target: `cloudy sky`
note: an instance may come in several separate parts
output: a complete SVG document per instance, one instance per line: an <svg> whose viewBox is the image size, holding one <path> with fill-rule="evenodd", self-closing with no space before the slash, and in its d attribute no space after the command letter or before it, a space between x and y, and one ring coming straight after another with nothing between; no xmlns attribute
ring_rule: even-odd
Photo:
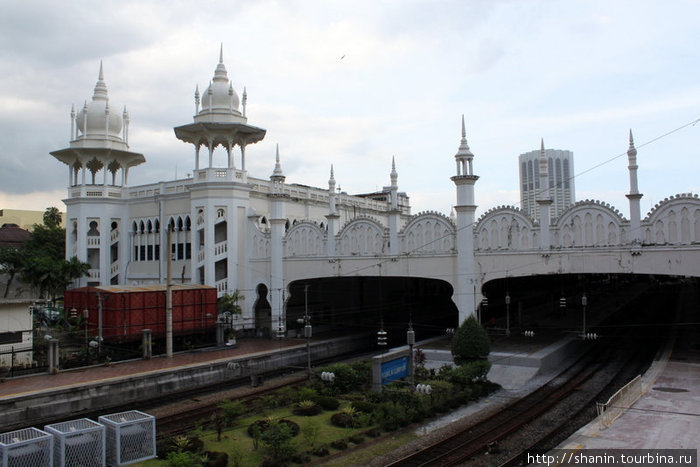
<svg viewBox="0 0 700 467"><path fill-rule="evenodd" d="M279 145L286 182L326 187L331 162L339 185L349 193L370 192L388 184L392 155L396 158L400 189L410 195L414 213L431 209L448 214L454 202L454 155L460 142L460 115L465 114L468 142L475 155L474 170L481 178L475 187L479 213L501 204L519 204L517 155L539 148L541 137L546 147L574 151L577 199L598 199L613 204L627 217L628 174L625 154L630 127L639 148L639 177L643 214L665 197L681 192L700 192L700 124L691 125L700 118L700 2L696 0L508 1L485 0L425 1L411 0L293 1L70 1L4 0L0 28L0 208L41 209L53 205L63 209L68 170L48 152L69 146L71 103L79 107L91 97L102 59L112 109L126 105L131 115L130 146L148 161L130 172L130 185L158 182L185 176L194 166L194 148L176 139L171 128L192 122L195 84L204 90L214 71L223 42L224 62L238 94L247 86L249 123L268 129L265 141L247 148L247 168L251 176L268 178L274 166L275 143Z"/></svg>

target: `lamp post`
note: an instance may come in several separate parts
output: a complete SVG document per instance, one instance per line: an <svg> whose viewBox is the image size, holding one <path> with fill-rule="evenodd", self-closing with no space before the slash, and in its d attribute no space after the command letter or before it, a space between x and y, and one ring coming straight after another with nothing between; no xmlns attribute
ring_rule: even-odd
<svg viewBox="0 0 700 467"><path fill-rule="evenodd" d="M586 333L586 315L587 297L585 293L585 291L582 296L581 301L583 315L582 324L582 337L584 337L585 339Z"/></svg>
<svg viewBox="0 0 700 467"><path fill-rule="evenodd" d="M310 339L312 335L312 328L310 322L310 318L308 312L308 292L309 284L305 284L305 300L304 335L306 339L307 361L307 370L309 378L311 377L311 358L310 343Z"/></svg>
<svg viewBox="0 0 700 467"><path fill-rule="evenodd" d="M511 300L511 298L508 292L506 292L505 301L507 314L506 319L506 335L510 337L510 320L509 311Z"/></svg>
<svg viewBox="0 0 700 467"><path fill-rule="evenodd" d="M409 347L410 354L409 355L409 377L410 387L414 390L414 360L413 347L415 343L415 332L412 328L412 324L413 323L409 322L409 328L407 332L407 343Z"/></svg>

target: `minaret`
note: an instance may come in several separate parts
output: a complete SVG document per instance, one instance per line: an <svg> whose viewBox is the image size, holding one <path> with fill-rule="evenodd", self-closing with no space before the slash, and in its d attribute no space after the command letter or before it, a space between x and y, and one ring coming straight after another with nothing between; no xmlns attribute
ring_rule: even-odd
<svg viewBox="0 0 700 467"><path fill-rule="evenodd" d="M473 155L467 143L464 116L462 116L462 136L459 148L455 156L457 174L450 179L456 184L456 193L457 203L454 207L456 214L457 281L454 285L455 293L455 300L459 313L459 325L476 311L474 302L475 288L474 261L474 236L473 227L476 207L474 193L474 186L479 177L473 174Z"/></svg>
<svg viewBox="0 0 700 467"><path fill-rule="evenodd" d="M243 112L239 111L240 101L223 62L223 49L221 47L218 61L213 78L201 96L197 85L195 92L195 115L192 123L174 128L176 137L185 142L193 144L195 149L195 171L200 173L193 178L208 182L217 181L239 181L246 182L245 163L245 150L247 145L257 143L265 137L266 130L248 124L245 112L247 93L243 95ZM216 171L213 157L214 149L221 145L227 152L226 177L221 176L221 170ZM233 151L236 146L241 148L241 173L234 174L235 165ZM200 149L202 145L208 150L208 164L206 168L200 166Z"/></svg>
<svg viewBox="0 0 700 467"><path fill-rule="evenodd" d="M391 183L390 190L391 201L390 199L389 221L390 239L389 251L390 255L395 256L399 255L399 226L400 214L401 212L398 206L398 186L397 182L398 178L398 174L396 170L395 158L392 155L392 168L390 174Z"/></svg>
<svg viewBox="0 0 700 467"><path fill-rule="evenodd" d="M643 195L638 190L637 168L638 169L636 155L637 157L637 151L634 145L632 131L630 128L629 137L629 147L627 152L628 160L628 167L630 183L630 193L625 196L629 199L630 215L630 223L631 231L629 237L632 242L641 244L643 240L643 235L640 224L641 220L640 201Z"/></svg>
<svg viewBox="0 0 700 467"><path fill-rule="evenodd" d="M288 195L284 195L284 185L285 177L280 166L279 145L276 146L276 162L273 173L270 177L271 184L268 196L270 201L271 255L270 301L272 326L277 328L277 334L280 338L285 332L284 295L284 286L283 253L282 244L285 233L285 225L287 221L285 211L285 205Z"/></svg>
<svg viewBox="0 0 700 467"><path fill-rule="evenodd" d="M551 246L550 231L550 207L552 203L550 192L549 180L548 159L545 152L544 143L542 138L539 161L540 190L536 201L540 211L539 222L540 250L549 250Z"/></svg>
<svg viewBox="0 0 700 467"><path fill-rule="evenodd" d="M334 172L333 165L331 165L330 172L330 177L328 181L329 201L329 212L326 216L327 222L327 238L328 256L331 258L335 256L337 252L336 249L336 244L335 237L337 233L339 216L336 209L336 182L334 176Z"/></svg>
<svg viewBox="0 0 700 467"><path fill-rule="evenodd" d="M98 76L91 100L86 102L78 112L73 105L70 112L71 126L69 147L49 153L68 167L67 219L72 220L77 236L69 235L66 239L66 258L76 257L86 263L90 256L92 267L89 278L81 278L75 282L74 286L83 286L91 282L107 285L115 281L123 284L130 251L127 229L123 222L126 216L120 204L104 201L123 197L123 188L127 186L129 168L145 162L144 155L129 151L128 140L129 116L125 106L121 114L115 104L110 105L103 65L101 61ZM118 218L122 223L117 230L118 236L112 238L112 223ZM88 233L92 229L92 238L99 231L99 239L88 242Z"/></svg>

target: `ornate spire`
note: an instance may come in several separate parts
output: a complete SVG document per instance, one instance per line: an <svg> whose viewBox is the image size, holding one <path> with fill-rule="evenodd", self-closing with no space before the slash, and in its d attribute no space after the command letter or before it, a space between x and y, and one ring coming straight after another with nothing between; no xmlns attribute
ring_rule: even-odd
<svg viewBox="0 0 700 467"><path fill-rule="evenodd" d="M539 160L539 170L540 178L548 178L548 160L546 156L546 153L543 138L541 140L541 144ZM540 187L543 188L545 187Z"/></svg>
<svg viewBox="0 0 700 467"><path fill-rule="evenodd" d="M281 168L279 150L279 143L276 146L276 162L275 167L272 174L270 178L272 181L279 182L284 182L285 177Z"/></svg>
<svg viewBox="0 0 700 467"><path fill-rule="evenodd" d="M330 173L330 177L328 181L329 186L329 190L333 193L335 188L336 182L334 176L334 171L333 164L331 164Z"/></svg>
<svg viewBox="0 0 700 467"><path fill-rule="evenodd" d="M103 65L102 59L100 62L100 67L99 71L98 80L96 84L94 89L93 100L108 100L108 93L106 84L104 80Z"/></svg>
<svg viewBox="0 0 700 467"><path fill-rule="evenodd" d="M220 43L220 50L219 63L223 64L223 43L224 42Z"/></svg>
<svg viewBox="0 0 700 467"><path fill-rule="evenodd" d="M247 94L247 90L245 86L244 85L244 89L242 97L242 116L245 117L246 117Z"/></svg>
<svg viewBox="0 0 700 467"><path fill-rule="evenodd" d="M629 164L631 167L632 165L636 166L636 159L637 151L635 146L634 143L632 131L630 128L629 133L629 147L627 152Z"/></svg>
<svg viewBox="0 0 700 467"><path fill-rule="evenodd" d="M392 155L392 169L390 174L391 182L391 186L396 188L397 184L398 174L396 170L395 159L394 155L393 157Z"/></svg>

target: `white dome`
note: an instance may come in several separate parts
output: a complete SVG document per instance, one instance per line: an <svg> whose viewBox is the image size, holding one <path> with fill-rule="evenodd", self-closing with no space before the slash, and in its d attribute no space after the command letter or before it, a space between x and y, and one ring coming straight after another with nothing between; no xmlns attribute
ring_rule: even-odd
<svg viewBox="0 0 700 467"><path fill-rule="evenodd" d="M101 63L99 77L94 90L94 94L91 101L79 111L76 117L76 123L80 132L83 136L98 135L104 137L106 129L108 131L107 135L120 138L122 128L122 117L120 113L119 107L109 105L107 88L103 78L102 65ZM87 126L84 125L87 112ZM109 114L107 117L107 109L109 109Z"/></svg>
<svg viewBox="0 0 700 467"><path fill-rule="evenodd" d="M224 114L240 116L241 115L239 110L240 100L238 95L233 88L231 82L229 81L227 71L223 62L222 51L214 74L214 78L201 96L201 109L198 115L217 114Z"/></svg>

